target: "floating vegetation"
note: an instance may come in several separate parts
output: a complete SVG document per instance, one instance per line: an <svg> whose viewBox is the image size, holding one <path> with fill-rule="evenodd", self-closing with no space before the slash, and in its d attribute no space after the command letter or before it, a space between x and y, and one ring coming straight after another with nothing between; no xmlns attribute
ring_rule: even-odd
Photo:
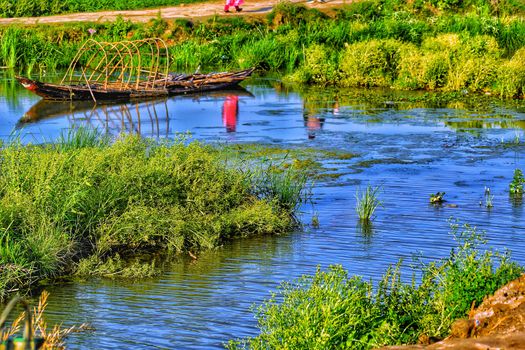
<svg viewBox="0 0 525 350"><path fill-rule="evenodd" d="M318 227L319 229L320 225L319 216L317 212L315 212L312 217L311 222L312 227L317 229Z"/></svg>
<svg viewBox="0 0 525 350"><path fill-rule="evenodd" d="M435 204L440 204L444 202L445 201L443 197L444 197L445 193L446 192L438 192L434 194L430 194L430 203Z"/></svg>

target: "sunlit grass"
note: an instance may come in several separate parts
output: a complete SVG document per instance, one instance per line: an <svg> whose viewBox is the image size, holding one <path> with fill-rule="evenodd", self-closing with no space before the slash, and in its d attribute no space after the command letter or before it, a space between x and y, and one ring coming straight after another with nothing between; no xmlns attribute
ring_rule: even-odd
<svg viewBox="0 0 525 350"><path fill-rule="evenodd" d="M376 210L382 203L378 198L378 196L381 190L379 186L375 187L368 185L364 191L358 189L355 196L356 200L356 211L360 220L363 221L370 221L373 217Z"/></svg>
<svg viewBox="0 0 525 350"><path fill-rule="evenodd" d="M129 259L145 253L179 253L214 248L233 238L287 232L298 223L294 216L302 197L306 180L298 173L277 167L252 169L243 169L226 164L221 149L203 145L197 142L158 142L128 136L111 143L99 137L96 131L81 128L72 132L64 133L57 144L24 145L15 140L0 149L1 174L0 181L0 298L13 291L26 290L41 280L71 274L139 277L155 275L153 262L130 261Z"/></svg>

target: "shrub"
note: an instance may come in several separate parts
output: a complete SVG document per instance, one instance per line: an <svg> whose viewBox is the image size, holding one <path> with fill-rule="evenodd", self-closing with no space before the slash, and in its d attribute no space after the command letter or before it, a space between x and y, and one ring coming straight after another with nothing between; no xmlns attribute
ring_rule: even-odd
<svg viewBox="0 0 525 350"><path fill-rule="evenodd" d="M399 58L399 53L403 44L394 40L371 40L369 41L356 43L348 45L340 60L341 82L344 86L358 86L371 87L376 86L383 87L387 87L391 85L397 74L397 70Z"/></svg>
<svg viewBox="0 0 525 350"><path fill-rule="evenodd" d="M519 276L523 269L509 261L508 254L480 250L485 242L475 229L467 225L460 229L457 224L452 224L452 232L458 244L446 258L426 264L421 263L422 276L419 284L402 282L401 262L389 268L376 287L359 277L352 277L340 266L330 266L327 271L317 270L316 275L302 277L291 283L283 283L271 297L255 310L260 334L254 337L229 342L228 349L368 349L388 345L415 343L421 335L442 338L448 334L452 322L457 318L466 316L472 304L478 305L486 295L492 294L500 287ZM414 270L414 274L421 273Z"/></svg>
<svg viewBox="0 0 525 350"><path fill-rule="evenodd" d="M496 82L496 91L503 97L515 97L522 96L525 91L525 48L522 48L514 54L510 61L504 63L498 70Z"/></svg>
<svg viewBox="0 0 525 350"><path fill-rule="evenodd" d="M296 72L291 75L286 77L287 80L304 83L310 83L323 85L332 84L338 81L338 73L336 69L337 65L330 57L330 51L323 45L313 45L304 51L304 62Z"/></svg>

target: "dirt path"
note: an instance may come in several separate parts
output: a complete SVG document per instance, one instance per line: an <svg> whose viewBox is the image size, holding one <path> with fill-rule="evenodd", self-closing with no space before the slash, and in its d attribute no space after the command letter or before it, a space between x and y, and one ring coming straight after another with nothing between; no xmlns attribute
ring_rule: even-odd
<svg viewBox="0 0 525 350"><path fill-rule="evenodd" d="M67 22L99 22L112 21L119 15L134 22L146 22L151 19L157 17L159 11L163 19L168 19L185 18L189 19L216 15L235 16L258 15L267 13L281 0L247 0L243 6L243 11L238 13L232 12L227 14L223 12L223 1L213 1L204 3L181 5L177 6L143 10L117 11L106 11L86 13L80 13L40 17L4 18L0 19L0 25L12 24L16 23L23 24L66 23ZM308 6L318 8L339 6L352 0L330 0L326 3L316 3L307 4L305 0L290 0L295 3L304 3Z"/></svg>

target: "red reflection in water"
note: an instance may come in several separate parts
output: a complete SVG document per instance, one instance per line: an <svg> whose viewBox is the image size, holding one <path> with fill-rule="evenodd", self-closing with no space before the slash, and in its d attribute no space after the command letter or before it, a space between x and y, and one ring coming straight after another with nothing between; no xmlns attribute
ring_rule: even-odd
<svg viewBox="0 0 525 350"><path fill-rule="evenodd" d="M226 99L223 104L222 115L223 124L226 128L226 132L235 132L236 128L238 113L238 96L234 95L226 96Z"/></svg>

